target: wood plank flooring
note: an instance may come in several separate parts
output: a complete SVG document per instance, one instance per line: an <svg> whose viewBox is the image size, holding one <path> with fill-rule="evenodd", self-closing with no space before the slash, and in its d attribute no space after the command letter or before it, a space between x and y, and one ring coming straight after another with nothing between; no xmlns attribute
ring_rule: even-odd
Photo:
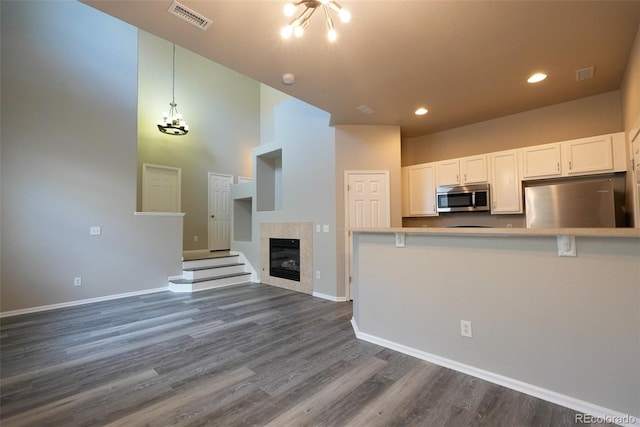
<svg viewBox="0 0 640 427"><path fill-rule="evenodd" d="M350 303L335 303L267 285L248 284L190 294L164 292L2 319L0 323L1 362L0 367L0 421L3 426L244 426L533 426L576 426L574 411L356 339L351 327L352 308Z"/></svg>

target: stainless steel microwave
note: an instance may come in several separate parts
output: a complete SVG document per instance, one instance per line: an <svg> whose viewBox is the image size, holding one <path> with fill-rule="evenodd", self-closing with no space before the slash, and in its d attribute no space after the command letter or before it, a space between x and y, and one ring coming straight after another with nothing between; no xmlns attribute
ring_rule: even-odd
<svg viewBox="0 0 640 427"><path fill-rule="evenodd" d="M490 193L489 184L481 184L477 185L437 187L437 212L444 212L484 211L490 210Z"/></svg>

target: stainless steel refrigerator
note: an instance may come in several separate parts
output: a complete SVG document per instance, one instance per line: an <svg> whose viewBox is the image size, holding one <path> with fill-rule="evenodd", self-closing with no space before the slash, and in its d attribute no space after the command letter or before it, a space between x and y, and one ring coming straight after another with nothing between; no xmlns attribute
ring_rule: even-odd
<svg viewBox="0 0 640 427"><path fill-rule="evenodd" d="M615 227L621 223L620 214L616 201L616 197L613 178L580 182L569 182L553 184L539 185L525 187L525 202L526 224L527 228L598 227Z"/></svg>

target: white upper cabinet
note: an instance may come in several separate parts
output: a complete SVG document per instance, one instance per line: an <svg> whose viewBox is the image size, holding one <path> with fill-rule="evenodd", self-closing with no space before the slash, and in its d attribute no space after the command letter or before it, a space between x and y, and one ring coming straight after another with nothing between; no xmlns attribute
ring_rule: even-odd
<svg viewBox="0 0 640 427"><path fill-rule="evenodd" d="M561 166L561 143L554 143L530 147L526 147L522 149L522 164L523 178L527 179L557 177L562 175Z"/></svg>
<svg viewBox="0 0 640 427"><path fill-rule="evenodd" d="M488 181L487 166L487 155L478 155L476 156L471 156L462 158L459 160L461 177L462 184L476 184L485 183Z"/></svg>
<svg viewBox="0 0 640 427"><path fill-rule="evenodd" d="M491 214L515 214L523 212L522 193L522 185L520 175L520 150L509 150L490 154L491 184L490 190L491 194Z"/></svg>
<svg viewBox="0 0 640 427"><path fill-rule="evenodd" d="M437 186L444 186L461 185L460 176L459 159L453 159L437 162L436 166Z"/></svg>
<svg viewBox="0 0 640 427"><path fill-rule="evenodd" d="M436 205L436 167L434 163L430 163L408 166L408 216L438 216Z"/></svg>
<svg viewBox="0 0 640 427"><path fill-rule="evenodd" d="M566 175L578 175L582 174L613 171L614 167L613 158L612 135L604 135L592 138L585 138L576 140L568 141L562 143L563 153L563 168Z"/></svg>
<svg viewBox="0 0 640 427"><path fill-rule="evenodd" d="M523 180L586 175L610 172L621 172L626 170L626 155L624 143L624 132L616 133L555 143L522 148L522 176Z"/></svg>

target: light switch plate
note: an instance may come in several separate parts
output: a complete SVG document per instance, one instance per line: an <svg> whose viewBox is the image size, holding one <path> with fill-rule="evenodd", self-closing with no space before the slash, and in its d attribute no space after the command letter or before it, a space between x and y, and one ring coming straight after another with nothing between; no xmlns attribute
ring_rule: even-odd
<svg viewBox="0 0 640 427"><path fill-rule="evenodd" d="M90 227L90 235L101 235L101 227L97 226L94 226Z"/></svg>
<svg viewBox="0 0 640 427"><path fill-rule="evenodd" d="M327 224L323 225L323 231L326 233L330 232L329 231L329 226L330 225Z"/></svg>

